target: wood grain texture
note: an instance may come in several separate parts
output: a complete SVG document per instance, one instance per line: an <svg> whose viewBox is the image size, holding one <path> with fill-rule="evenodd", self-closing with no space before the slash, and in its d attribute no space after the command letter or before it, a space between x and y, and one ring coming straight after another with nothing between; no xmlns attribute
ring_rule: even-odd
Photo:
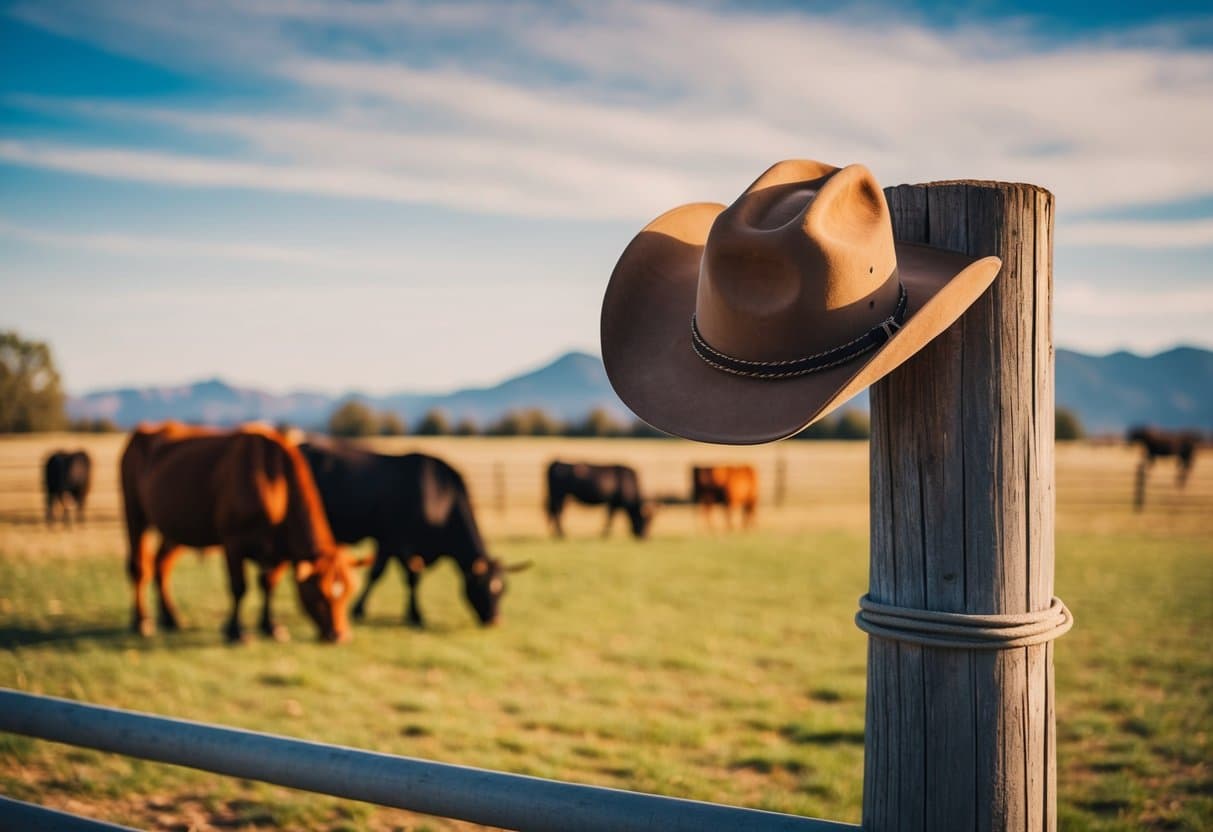
<svg viewBox="0 0 1213 832"><path fill-rule="evenodd" d="M1053 592L1053 492L1052 195L1032 185L960 181L886 189L897 239L925 243L974 255L999 255L1004 267L992 287L947 331L872 389L870 593L874 600L930 610L978 613L1013 613L1047 608ZM865 761L864 828L874 830L1054 830L1056 826L1051 645L986 652L916 647L873 637L869 649L867 755Z"/></svg>

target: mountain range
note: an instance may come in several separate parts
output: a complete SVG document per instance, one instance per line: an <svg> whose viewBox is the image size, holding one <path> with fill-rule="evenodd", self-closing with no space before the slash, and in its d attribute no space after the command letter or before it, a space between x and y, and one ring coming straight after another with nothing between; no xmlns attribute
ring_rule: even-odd
<svg viewBox="0 0 1213 832"><path fill-rule="evenodd" d="M469 418L484 426L511 409L539 408L562 420L576 420L599 406L628 422L633 417L611 389L599 357L572 351L546 365L489 387L464 389L442 394L400 392L379 397L354 393L336 395L313 392L274 393L234 386L217 378L179 386L112 389L69 398L68 411L71 418L110 419L126 429L141 421L172 419L223 426L251 420L285 422L307 428L323 426L332 410L347 398L360 398L376 409L393 411L413 424L430 408L442 409L454 420ZM1056 352L1056 405L1073 410L1089 433L1121 432L1130 424L1146 423L1166 427L1213 429L1213 351L1181 346L1149 357L1121 351L1098 357L1060 348ZM866 392L848 406L867 410Z"/></svg>

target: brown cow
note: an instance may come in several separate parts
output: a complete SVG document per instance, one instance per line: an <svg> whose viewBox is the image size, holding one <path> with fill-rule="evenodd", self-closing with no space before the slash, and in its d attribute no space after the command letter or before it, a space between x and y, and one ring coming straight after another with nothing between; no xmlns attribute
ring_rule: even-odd
<svg viewBox="0 0 1213 832"><path fill-rule="evenodd" d="M744 527L749 528L753 525L758 496L756 471L750 465L731 465L726 466L695 466L692 470L692 502L700 507L706 524L712 528L711 511L713 505L720 505L724 512L726 528L732 530L732 508L740 507Z"/></svg>
<svg viewBox="0 0 1213 832"><path fill-rule="evenodd" d="M168 588L169 572L182 547L224 546L234 606L224 632L231 642L244 640L238 610L246 588L244 560L254 560L261 568L260 583L265 597L260 629L268 635L283 638L286 632L273 622L270 605L271 592L289 566L294 565L301 604L326 641L342 641L349 635L346 606L353 587L352 562L339 550L327 522L310 470L296 447L274 431L253 425L228 434L169 423L157 429L141 427L133 433L121 458L120 471L130 549L128 568L134 587L133 629L147 636L154 630L144 601L145 588L151 576L152 557L143 537L150 526L159 530L164 540L154 559L160 599L160 623L167 629L179 629L180 622Z"/></svg>

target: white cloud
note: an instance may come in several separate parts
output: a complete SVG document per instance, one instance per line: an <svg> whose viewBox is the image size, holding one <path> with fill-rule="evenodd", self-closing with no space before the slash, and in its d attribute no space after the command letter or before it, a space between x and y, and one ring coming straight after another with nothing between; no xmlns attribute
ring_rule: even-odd
<svg viewBox="0 0 1213 832"><path fill-rule="evenodd" d="M287 246L226 241L220 242L202 242L195 238L154 237L116 233L67 233L31 228L0 218L0 235L25 242L56 248L70 248L106 254L146 257L194 258L199 257L257 263L329 267L352 266L363 270L389 267L393 261L339 253L314 251Z"/></svg>
<svg viewBox="0 0 1213 832"><path fill-rule="evenodd" d="M599 226L575 228L562 220L623 220L635 227L672 205L697 199L731 200L773 160L799 156L870 165L884 184L964 177L1037 182L1058 197L1056 327L1059 343L1086 349L1158 349L1181 339L1206 343L1213 294L1192 284L1193 265L1213 242L1211 220L1083 220L1085 214L1213 196L1213 51L1191 48L1173 25L1115 32L1084 40L1042 39L1023 21L937 30L885 6L877 12L777 12L660 2L533 3L318 0L16 1L0 14L201 80L189 95L103 100L8 98L7 105L49 110L62 131L28 124L0 139L0 159L6 164L212 192L180 205L219 204L228 237L202 241L183 215L177 232L156 238L114 216L110 230L66 231L30 227L19 195L7 192L0 234L46 248L4 276L34 289L7 293L9 318L53 334L72 378L107 385L123 371L166 381L238 367L271 386L295 380L383 388L490 380L572 344L594 344L601 285L626 237L597 246ZM454 218L437 211L443 242L419 246L382 232L361 233L358 217L394 213L387 202L553 222L470 222L483 237L452 246ZM244 194L215 198L220 188L380 203L318 207L348 251L320 249L306 231L252 217ZM251 363L239 347L264 337L262 316L231 304L233 281L281 298L280 283L303 271L316 279L288 297L303 326L284 344L264 343ZM51 292L38 279L56 269L55 248L113 256L106 285ZM1098 246L1159 263L1147 286L1131 290L1090 262L1079 246ZM181 278L153 297L126 288L155 283L154 275L126 282L123 258L151 258L150 273L178 259ZM503 319L525 281L543 286L543 301ZM317 348L315 332L343 332L341 349ZM138 321L97 338L98 321ZM146 351L144 329L173 348ZM176 326L188 304L198 325ZM443 343L443 361L424 361L436 343ZM391 275L358 285L358 273ZM220 286L206 272L234 275ZM219 326L232 338L211 344ZM464 331L450 341L451 320Z"/></svg>
<svg viewBox="0 0 1213 832"><path fill-rule="evenodd" d="M1059 238L1069 245L1096 245L1125 248L1168 249L1213 247L1213 217L1186 220L1150 221L1114 220L1082 222L1069 224L1059 231Z"/></svg>
<svg viewBox="0 0 1213 832"><path fill-rule="evenodd" d="M1148 354L1181 343L1207 344L1207 322L1213 314L1213 286L1160 286L1156 280L1145 280L1135 287L1112 287L1092 281L1075 281L1061 278L1055 286L1055 331L1061 334L1060 345L1097 353L1127 348Z"/></svg>
<svg viewBox="0 0 1213 832"><path fill-rule="evenodd" d="M157 3L17 5L13 12L32 22L160 62L218 66L288 84L297 91L294 106L192 110L126 106L133 117L166 121L184 130L236 137L248 148L215 158L119 147L5 146L3 158L23 164L176 185L241 187L434 204L478 212L566 218L624 217L639 222L680 201L732 198L772 160L795 156L868 163L885 183L959 177L1033 181L1054 190L1064 213L1201 197L1213 193L1213 158L1206 152L1213 111L1213 55L1168 43L1156 26L1145 39L1132 32L1074 44L1041 44L1023 28L938 30L885 13L880 26L854 15L733 11L658 3L604 3L554 11L544 6L263 0L251 5L229 1L216 4L184 3L169 14ZM454 43L439 59L386 57L412 53L428 32ZM315 46L308 24L334 28L341 35L342 57Z"/></svg>

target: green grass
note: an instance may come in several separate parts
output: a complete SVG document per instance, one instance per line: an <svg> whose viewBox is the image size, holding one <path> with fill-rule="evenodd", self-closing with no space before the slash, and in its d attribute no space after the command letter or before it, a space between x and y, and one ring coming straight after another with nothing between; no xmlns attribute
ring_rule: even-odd
<svg viewBox="0 0 1213 832"><path fill-rule="evenodd" d="M514 578L496 630L475 627L452 569L427 574L421 600L431 628L421 633L400 627L404 600L395 567L381 584L351 645L316 645L288 586L280 589L277 608L297 640L287 646L261 641L233 649L220 641L228 597L220 559L182 558L174 584L189 630L144 641L127 633L129 598L120 557L59 559L0 558L0 682L14 688L370 749L524 773L858 822L862 784L865 639L852 623L856 599L866 588L867 540L855 532L825 532L799 537L771 533L715 538L663 538L651 542L517 539L496 548L502 557L534 559L535 569ZM1077 627L1056 646L1060 813L1062 829L1201 829L1213 826L1213 777L1209 769L1213 667L1207 634L1213 631L1213 547L1200 537L1062 535L1058 542L1058 591L1076 613ZM55 805L87 805L93 815L164 828L198 815L239 828L458 828L442 821L0 734L0 793ZM245 622L252 626L259 599L254 591L246 601Z"/></svg>

